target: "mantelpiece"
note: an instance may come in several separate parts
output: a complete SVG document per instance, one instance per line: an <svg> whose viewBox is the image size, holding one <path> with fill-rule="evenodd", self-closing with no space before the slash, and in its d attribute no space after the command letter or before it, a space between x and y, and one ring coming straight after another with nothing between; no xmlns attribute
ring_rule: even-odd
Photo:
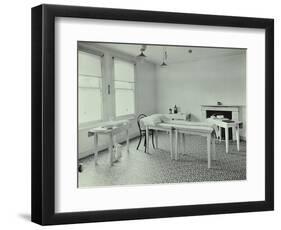
<svg viewBox="0 0 281 230"><path fill-rule="evenodd" d="M241 106L239 105L201 105L202 119L203 120L204 120L211 116L210 115L211 111L214 111L218 115L220 110L224 116L228 111L230 115L230 117L227 117L237 122L239 121L239 114ZM232 133L233 140L236 140L234 129L233 128Z"/></svg>
<svg viewBox="0 0 281 230"><path fill-rule="evenodd" d="M202 120L205 120L207 117L207 111L231 111L232 115L231 119L235 121L239 121L239 108L242 106L238 105L201 105L202 116Z"/></svg>

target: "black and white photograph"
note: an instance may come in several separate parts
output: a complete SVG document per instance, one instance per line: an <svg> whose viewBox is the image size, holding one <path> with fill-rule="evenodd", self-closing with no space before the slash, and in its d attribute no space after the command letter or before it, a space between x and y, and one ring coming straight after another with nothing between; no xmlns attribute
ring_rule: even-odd
<svg viewBox="0 0 281 230"><path fill-rule="evenodd" d="M32 221L42 225L142 219L260 211L274 210L274 163L273 155L274 129L274 91L273 71L274 49L274 19L217 15L104 8L45 4L32 8L32 182Z"/></svg>
<svg viewBox="0 0 281 230"><path fill-rule="evenodd" d="M189 229L200 230L279 229L281 216L281 204L279 196L281 189L281 141L281 104L278 100L281 96L280 66L275 58L280 59L281 16L279 2L271 0L254 2L242 0L151 1L109 0L81 1L73 0L23 1L2 1L1 12L1 114L1 229L36 230L51 227L55 229L80 230L100 229L104 230Z"/></svg>
<svg viewBox="0 0 281 230"><path fill-rule="evenodd" d="M77 188L87 188L105 186L130 186L159 184L242 181L247 179L247 109L246 98L247 84L246 67L247 49L243 48L221 47L188 46L157 44L139 44L111 43L91 41L77 41L77 86L77 112L78 116L77 127L78 146L77 163Z"/></svg>

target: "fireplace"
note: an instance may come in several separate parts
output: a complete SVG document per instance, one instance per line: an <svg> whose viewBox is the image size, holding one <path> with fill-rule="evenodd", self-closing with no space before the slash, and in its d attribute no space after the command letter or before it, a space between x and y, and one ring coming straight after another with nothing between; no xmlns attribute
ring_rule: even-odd
<svg viewBox="0 0 281 230"><path fill-rule="evenodd" d="M238 121L239 110L240 106L232 105L201 105L202 119L203 120L204 120L212 116L213 115L217 116L218 115L223 115L225 119L226 118L236 121ZM236 140L235 131L230 128L232 130L229 130L229 139L232 140ZM222 139L225 139L225 131L226 130L222 129Z"/></svg>
<svg viewBox="0 0 281 230"><path fill-rule="evenodd" d="M208 118L212 116L222 115L225 118L227 118L231 120L232 118L232 113L231 111L227 111L211 110L206 110L206 118ZM224 140L225 140L225 131L223 128L221 131L221 139ZM229 128L229 140L230 140L234 139L231 137L233 137L232 132L232 128Z"/></svg>

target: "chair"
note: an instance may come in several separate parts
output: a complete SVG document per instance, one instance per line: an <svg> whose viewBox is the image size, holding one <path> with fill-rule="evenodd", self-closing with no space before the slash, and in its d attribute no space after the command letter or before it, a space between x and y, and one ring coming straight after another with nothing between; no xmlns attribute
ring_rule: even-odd
<svg viewBox="0 0 281 230"><path fill-rule="evenodd" d="M142 118L147 117L145 114L140 114L137 118L137 123L139 130L140 133L139 140L138 144L136 149L138 150L139 147L142 140L142 137L144 137L144 141L145 151L145 153L147 148L146 143L147 143L146 140L146 129L143 128L140 122ZM155 149L154 140L153 130L150 129L148 132L150 133L148 134L152 136L152 144L154 149Z"/></svg>

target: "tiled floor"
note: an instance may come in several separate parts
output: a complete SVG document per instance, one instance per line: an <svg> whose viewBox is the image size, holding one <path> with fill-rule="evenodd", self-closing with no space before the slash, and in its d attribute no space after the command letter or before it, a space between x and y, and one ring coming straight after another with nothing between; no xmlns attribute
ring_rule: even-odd
<svg viewBox="0 0 281 230"><path fill-rule="evenodd" d="M236 143L230 141L229 154L225 154L225 147L224 142L216 144L217 159L212 162L212 169L207 169L206 138L195 136L188 136L186 142L188 154L181 155L180 160L176 161L170 159L168 135L163 134L159 136L159 149L155 150L151 149L151 154L144 153L143 142L138 151L136 149L138 138L130 142L130 154L127 153L124 145L121 160L110 167L109 160L108 151L104 151L99 154L98 165L95 165L93 161L93 155L79 161L83 164L83 172L78 174L78 181L79 187L105 186L120 185L152 184L165 183L199 182L206 181L246 180L246 142L240 142L240 153L236 148Z"/></svg>

